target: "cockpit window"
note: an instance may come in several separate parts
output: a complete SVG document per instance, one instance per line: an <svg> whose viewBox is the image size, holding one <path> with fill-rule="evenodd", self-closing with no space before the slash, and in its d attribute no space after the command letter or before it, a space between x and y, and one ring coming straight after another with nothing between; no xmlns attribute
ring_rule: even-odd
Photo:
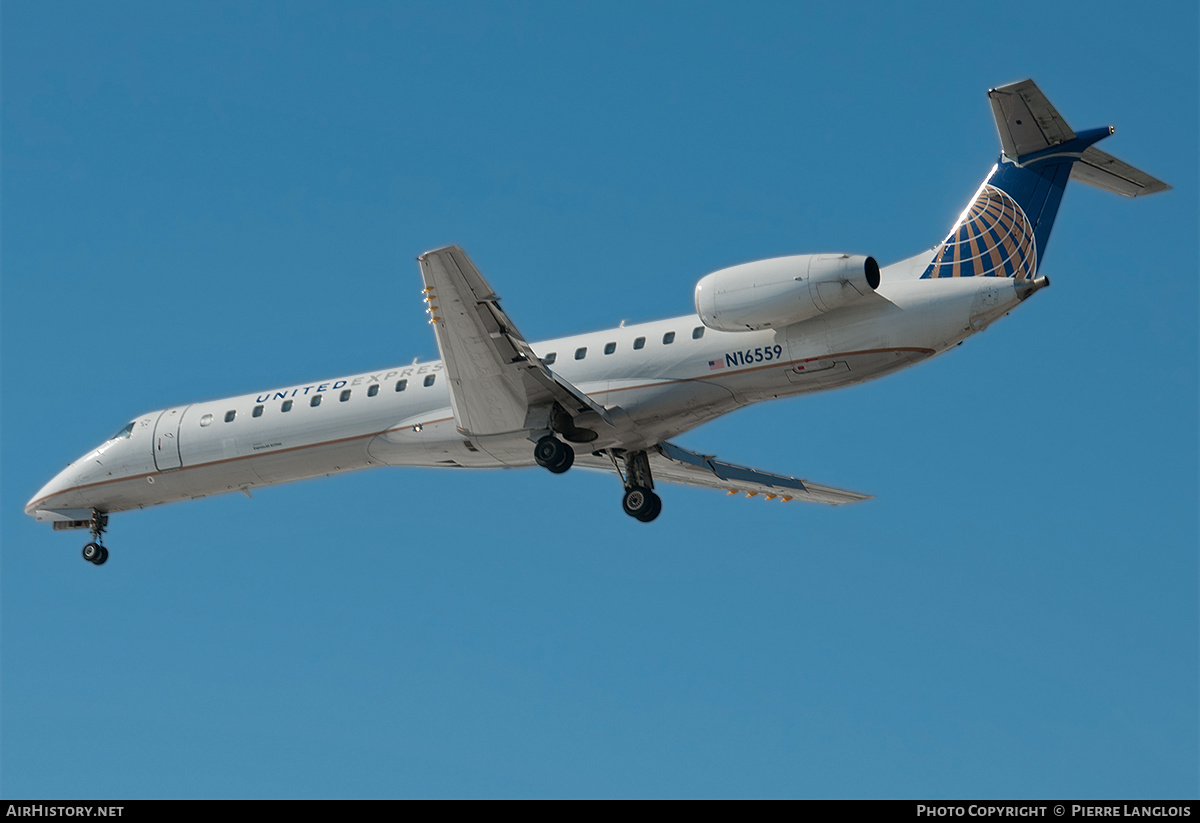
<svg viewBox="0 0 1200 823"><path fill-rule="evenodd" d="M108 440L115 440L132 437L131 436L134 426L134 422L130 422L125 426L109 438Z"/></svg>

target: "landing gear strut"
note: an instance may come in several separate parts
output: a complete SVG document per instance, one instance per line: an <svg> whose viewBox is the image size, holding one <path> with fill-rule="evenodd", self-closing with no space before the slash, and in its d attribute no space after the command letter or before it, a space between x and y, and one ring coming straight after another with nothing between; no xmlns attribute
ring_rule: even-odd
<svg viewBox="0 0 1200 823"><path fill-rule="evenodd" d="M639 450L624 453L625 471L621 475L626 489L623 499L623 508L626 513L642 522L651 522L662 512L662 500L652 491L653 483L647 452ZM610 454L610 458L616 465L616 458Z"/></svg>
<svg viewBox="0 0 1200 823"><path fill-rule="evenodd" d="M104 564L108 558L108 551L102 544L102 536L106 529L108 520L108 516L94 510L89 524L92 540L83 547L82 555L85 560L98 566Z"/></svg>
<svg viewBox="0 0 1200 823"><path fill-rule="evenodd" d="M548 432L537 441L534 450L534 457L537 464L557 474L566 472L573 464L576 455L569 443L586 443L595 440L598 436L595 431L577 426L575 419L558 402L554 402L550 410L544 431Z"/></svg>
<svg viewBox="0 0 1200 823"><path fill-rule="evenodd" d="M572 466L575 456L574 450L568 445L559 440L554 435L548 435L541 438L535 446L534 453L535 462L556 474L565 472Z"/></svg>

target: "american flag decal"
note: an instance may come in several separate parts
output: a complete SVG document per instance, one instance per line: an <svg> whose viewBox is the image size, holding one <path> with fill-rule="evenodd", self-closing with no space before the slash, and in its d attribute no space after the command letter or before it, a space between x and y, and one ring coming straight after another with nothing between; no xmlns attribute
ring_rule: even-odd
<svg viewBox="0 0 1200 823"><path fill-rule="evenodd" d="M726 366L724 360L708 360L708 366L710 370L717 370L722 369Z"/></svg>

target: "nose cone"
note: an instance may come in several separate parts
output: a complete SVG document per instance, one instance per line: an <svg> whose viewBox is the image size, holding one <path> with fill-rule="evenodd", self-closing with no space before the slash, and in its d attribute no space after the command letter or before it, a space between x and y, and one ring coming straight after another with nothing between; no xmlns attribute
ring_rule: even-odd
<svg viewBox="0 0 1200 823"><path fill-rule="evenodd" d="M36 517L39 511L54 509L70 508L70 494L78 484L74 482L74 476L77 472L74 463L59 473L39 490L25 506L25 513Z"/></svg>

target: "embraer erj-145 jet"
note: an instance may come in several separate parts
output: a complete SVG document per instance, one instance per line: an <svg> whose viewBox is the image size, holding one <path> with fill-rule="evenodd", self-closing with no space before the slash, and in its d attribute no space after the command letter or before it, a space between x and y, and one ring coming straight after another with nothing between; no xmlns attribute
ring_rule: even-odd
<svg viewBox="0 0 1200 823"><path fill-rule="evenodd" d="M847 386L893 372L951 348L1049 284L1038 271L1068 178L1130 197L1170 188L1094 147L1112 128L1074 133L1031 80L989 91L1003 152L946 237L934 249L881 268L872 257L847 254L813 254L758 261L713 272L697 282L694 315L529 344L500 306L497 295L457 245L428 252L418 258L429 312L442 360L144 413L51 479L26 506L26 512L59 528L91 529L83 557L98 565L108 558L102 535L113 512L376 466L522 467L536 464L558 474L576 465L612 471L624 485L623 509L638 520L651 522L662 510L656 480L838 505L865 499L864 495L733 465L674 446L668 439L752 402Z"/></svg>

